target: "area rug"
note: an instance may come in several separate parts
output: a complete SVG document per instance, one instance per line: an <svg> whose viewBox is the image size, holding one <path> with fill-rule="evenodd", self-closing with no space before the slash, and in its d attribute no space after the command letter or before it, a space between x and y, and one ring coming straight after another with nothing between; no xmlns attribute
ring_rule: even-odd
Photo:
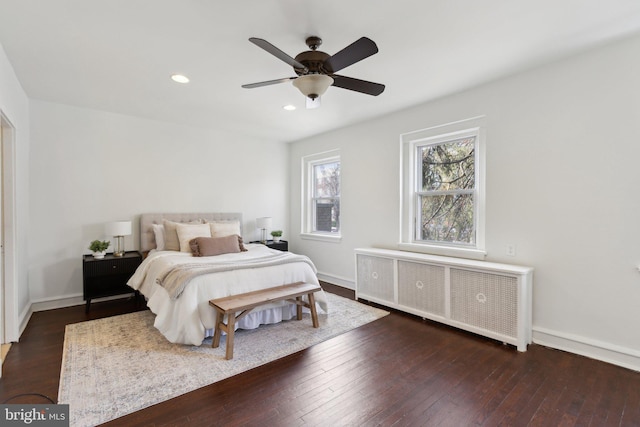
<svg viewBox="0 0 640 427"><path fill-rule="evenodd" d="M319 328L312 328L310 314L306 313L301 321L291 320L272 325L263 325L253 330L236 331L233 360L225 360L226 337L224 335L218 348L211 348L211 338L206 339L200 347L169 343L153 326L154 316L149 310L74 324L66 325L58 399L58 403L70 405L70 426L94 426L213 383L309 347L385 316L388 312L326 292L329 305L329 314L318 311Z"/></svg>

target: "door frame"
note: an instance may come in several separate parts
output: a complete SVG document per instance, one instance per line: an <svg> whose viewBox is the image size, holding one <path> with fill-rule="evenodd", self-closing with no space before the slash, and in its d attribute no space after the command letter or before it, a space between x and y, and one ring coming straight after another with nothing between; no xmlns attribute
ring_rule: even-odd
<svg viewBox="0 0 640 427"><path fill-rule="evenodd" d="M1 172L2 197L0 201L2 205L2 227L3 251L0 282L2 289L0 305L0 343L18 342L19 337L17 270L16 265L17 253L16 196L15 184L16 170L15 128L4 112L0 109L0 122L2 159Z"/></svg>

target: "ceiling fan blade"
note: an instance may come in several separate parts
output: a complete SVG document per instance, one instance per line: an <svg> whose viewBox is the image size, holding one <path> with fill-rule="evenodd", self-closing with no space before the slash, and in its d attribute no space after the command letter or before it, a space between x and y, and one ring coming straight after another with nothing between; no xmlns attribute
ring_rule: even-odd
<svg viewBox="0 0 640 427"><path fill-rule="evenodd" d="M246 84L242 85L243 88L253 88L271 85L288 82L292 80L294 80L298 77L287 77L289 78L285 78L267 81L259 82L258 83Z"/></svg>
<svg viewBox="0 0 640 427"><path fill-rule="evenodd" d="M382 93L385 89L385 85L368 81L361 80L345 76L333 75L334 82L333 85L334 86L371 95L376 96Z"/></svg>
<svg viewBox="0 0 640 427"><path fill-rule="evenodd" d="M350 45L333 55L324 62L325 68L330 70L330 73L336 72L368 57L378 52L377 45L373 41L366 37L362 37Z"/></svg>
<svg viewBox="0 0 640 427"><path fill-rule="evenodd" d="M249 41L288 64L294 67L294 68L304 70L305 73L308 68L284 52L267 41L263 39L252 37Z"/></svg>

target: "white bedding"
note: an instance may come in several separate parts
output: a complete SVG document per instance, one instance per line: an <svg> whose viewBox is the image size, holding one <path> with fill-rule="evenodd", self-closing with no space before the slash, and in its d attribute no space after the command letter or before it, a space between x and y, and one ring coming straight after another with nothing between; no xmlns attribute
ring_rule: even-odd
<svg viewBox="0 0 640 427"><path fill-rule="evenodd" d="M263 267L255 267L255 262L285 253L257 244L246 244L247 252L226 254L209 257L193 257L190 253L170 251L151 251L128 282L129 286L141 292L147 299L147 305L156 315L154 326L171 342L194 345L200 345L205 338L211 335L215 324L215 310L207 304L210 299L301 281L318 284L315 268L311 262L294 262ZM252 268L242 268L196 276L187 284L179 297L173 300L167 291L157 283L157 279L165 276L170 267L181 264L208 263L239 265L243 263L253 264ZM250 329L265 323L275 323L293 318L296 312L295 305L284 303L265 305L263 310L257 309L237 323L239 328ZM327 313L326 297L322 291L315 294L316 303Z"/></svg>

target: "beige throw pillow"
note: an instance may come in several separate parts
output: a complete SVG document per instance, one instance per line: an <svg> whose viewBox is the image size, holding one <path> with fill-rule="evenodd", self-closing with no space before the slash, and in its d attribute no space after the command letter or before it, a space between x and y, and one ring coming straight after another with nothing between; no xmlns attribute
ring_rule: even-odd
<svg viewBox="0 0 640 427"><path fill-rule="evenodd" d="M177 234L177 225L182 224L177 222L167 220L163 220L164 231L165 245L165 250L180 251L180 243ZM186 223L189 224L202 224L203 221L197 220Z"/></svg>
<svg viewBox="0 0 640 427"><path fill-rule="evenodd" d="M213 222L209 222L212 237L222 237L230 235L236 235L240 236L241 234L239 221L215 221Z"/></svg>
<svg viewBox="0 0 640 427"><path fill-rule="evenodd" d="M177 224L176 229L178 237L180 250L182 252L191 252L191 248L189 242L195 238L200 237L211 237L210 227L206 224L199 224L195 225L189 224Z"/></svg>

